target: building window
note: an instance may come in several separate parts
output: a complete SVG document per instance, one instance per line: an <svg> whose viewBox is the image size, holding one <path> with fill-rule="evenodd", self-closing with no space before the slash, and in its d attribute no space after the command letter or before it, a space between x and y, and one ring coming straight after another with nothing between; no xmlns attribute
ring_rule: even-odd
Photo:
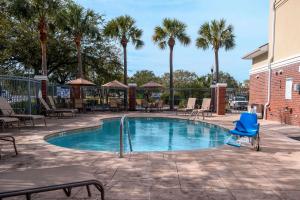
<svg viewBox="0 0 300 200"><path fill-rule="evenodd" d="M285 95L285 99L289 99L288 100L292 99L292 93L293 79L291 78L287 78L286 80Z"/></svg>

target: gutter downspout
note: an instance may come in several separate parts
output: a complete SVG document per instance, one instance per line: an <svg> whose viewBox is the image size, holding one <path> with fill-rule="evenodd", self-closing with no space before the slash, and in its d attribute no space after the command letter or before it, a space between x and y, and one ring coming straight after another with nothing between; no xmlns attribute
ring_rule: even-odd
<svg viewBox="0 0 300 200"><path fill-rule="evenodd" d="M272 4L273 10L273 18L272 35L272 52L269 60L268 67L269 74L268 79L268 91L267 102L264 107L264 120L268 119L267 118L267 110L270 106L271 92L271 88L272 70L272 64L274 60L275 42L275 34L276 16L276 3L277 2L273 1L273 6Z"/></svg>

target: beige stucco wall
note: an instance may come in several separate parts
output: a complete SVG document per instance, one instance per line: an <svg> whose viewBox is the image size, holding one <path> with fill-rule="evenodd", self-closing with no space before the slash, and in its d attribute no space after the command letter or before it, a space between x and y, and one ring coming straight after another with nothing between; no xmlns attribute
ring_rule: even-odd
<svg viewBox="0 0 300 200"><path fill-rule="evenodd" d="M268 53L265 53L252 59L252 68L258 68L264 66L268 64Z"/></svg>
<svg viewBox="0 0 300 200"><path fill-rule="evenodd" d="M276 15L275 36L274 62L275 61L283 59L299 54L300 54L300 0L276 0Z"/></svg>
<svg viewBox="0 0 300 200"><path fill-rule="evenodd" d="M269 33L268 37L269 49L269 59L271 59L273 54L273 38L274 34L273 36L274 22L274 5L276 1L279 1L277 0L270 0L269 9L269 31L268 29Z"/></svg>

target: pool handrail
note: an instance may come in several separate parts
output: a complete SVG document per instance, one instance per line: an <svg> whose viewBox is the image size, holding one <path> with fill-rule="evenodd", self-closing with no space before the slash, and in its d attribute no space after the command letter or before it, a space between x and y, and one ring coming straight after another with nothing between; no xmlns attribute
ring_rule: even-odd
<svg viewBox="0 0 300 200"><path fill-rule="evenodd" d="M129 121L127 119L127 130L128 140L131 153L133 150L132 146L131 137L129 125Z"/></svg>
<svg viewBox="0 0 300 200"><path fill-rule="evenodd" d="M119 144L120 149L119 153L119 157L121 158L125 157L123 155L123 133L124 119L126 116L127 115L123 115L120 121L120 146Z"/></svg>
<svg viewBox="0 0 300 200"><path fill-rule="evenodd" d="M124 122L127 116L126 114L124 115L123 115L120 121L120 152L119 157L122 158L124 157L123 150L123 134L124 126ZM131 139L129 130L128 131L128 137L130 149L132 151ZM129 129L129 127L127 128Z"/></svg>

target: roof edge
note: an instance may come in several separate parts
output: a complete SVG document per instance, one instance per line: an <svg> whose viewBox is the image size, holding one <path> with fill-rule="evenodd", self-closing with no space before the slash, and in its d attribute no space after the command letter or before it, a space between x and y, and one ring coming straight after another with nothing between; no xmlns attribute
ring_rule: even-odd
<svg viewBox="0 0 300 200"><path fill-rule="evenodd" d="M265 53L269 51L269 43L267 43L263 45L251 52L242 57L242 59L252 59Z"/></svg>

